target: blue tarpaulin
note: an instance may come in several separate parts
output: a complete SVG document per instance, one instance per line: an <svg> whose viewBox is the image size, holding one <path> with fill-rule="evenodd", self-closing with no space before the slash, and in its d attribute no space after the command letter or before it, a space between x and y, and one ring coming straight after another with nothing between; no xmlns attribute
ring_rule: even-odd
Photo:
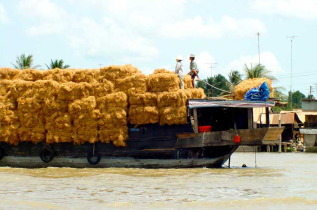
<svg viewBox="0 0 317 210"><path fill-rule="evenodd" d="M245 100L256 100L265 101L269 98L270 92L269 88L266 82L263 82L261 86L259 87L253 88L248 91L247 92L244 97Z"/></svg>

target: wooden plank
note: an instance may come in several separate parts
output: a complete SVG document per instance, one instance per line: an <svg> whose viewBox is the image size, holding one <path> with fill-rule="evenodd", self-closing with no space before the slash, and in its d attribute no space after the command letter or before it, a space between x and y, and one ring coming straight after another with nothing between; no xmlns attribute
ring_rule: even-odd
<svg viewBox="0 0 317 210"><path fill-rule="evenodd" d="M194 127L195 133L198 133L198 122L197 109L195 109L197 108L193 109L194 121Z"/></svg>
<svg viewBox="0 0 317 210"><path fill-rule="evenodd" d="M272 141L279 140L280 136L282 133L284 129L284 127L271 127L271 129L270 127L263 138L263 140L268 141Z"/></svg>
<svg viewBox="0 0 317 210"><path fill-rule="evenodd" d="M251 129L253 128L253 110L254 109L250 108L248 110L248 128Z"/></svg>

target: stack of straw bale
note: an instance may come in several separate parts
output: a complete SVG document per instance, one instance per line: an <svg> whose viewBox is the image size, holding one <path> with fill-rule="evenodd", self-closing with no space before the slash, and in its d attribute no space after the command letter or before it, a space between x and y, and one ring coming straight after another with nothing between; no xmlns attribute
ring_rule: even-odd
<svg viewBox="0 0 317 210"><path fill-rule="evenodd" d="M268 97L274 97L274 89L272 86L272 82L270 79L266 78L252 78L254 79L250 79L244 80L235 87L235 98L238 100L243 100L246 93L249 90L256 87L260 87L263 82L267 82L268 85L270 90L270 96Z"/></svg>
<svg viewBox="0 0 317 210"><path fill-rule="evenodd" d="M179 78L175 73L162 69L158 69L148 77L135 67L131 65L117 66L115 65L98 69L68 69L36 70L32 69L26 70L19 70L7 68L0 68L1 83L0 88L0 118L1 126L0 141L15 145L23 141L54 143L72 142L76 144L93 143L100 141L106 143L112 143L117 146L125 146L128 135L128 123L135 125L158 123L162 125L185 124L187 116L186 102L187 98L201 98L205 97L202 89L192 89L190 76L184 76L185 90L179 90Z"/></svg>

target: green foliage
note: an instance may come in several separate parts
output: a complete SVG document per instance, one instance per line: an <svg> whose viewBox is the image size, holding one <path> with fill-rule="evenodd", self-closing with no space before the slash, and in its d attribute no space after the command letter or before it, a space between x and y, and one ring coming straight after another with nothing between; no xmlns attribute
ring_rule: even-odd
<svg viewBox="0 0 317 210"><path fill-rule="evenodd" d="M46 63L47 68L49 69L53 69L57 68L62 69L66 69L70 67L69 65L64 65L64 61L61 59L59 60L57 59L53 61L51 58L51 62L48 66Z"/></svg>
<svg viewBox="0 0 317 210"><path fill-rule="evenodd" d="M228 91L230 90L230 87L228 85L229 82L228 81L223 75L219 74L213 77L209 77L206 79L204 81L220 89ZM199 81L197 86L203 88L205 91L206 96L211 97L215 97L226 94L225 92L218 90L209 86L203 82L201 81Z"/></svg>
<svg viewBox="0 0 317 210"><path fill-rule="evenodd" d="M289 91L288 99L288 103L287 108L288 110L292 110L294 108L301 108L302 106L302 100L307 98L306 97L302 92L298 91L293 92ZM291 102L292 100L292 104Z"/></svg>
<svg viewBox="0 0 317 210"><path fill-rule="evenodd" d="M35 69L40 67L40 65L37 65L33 66L33 55L29 55L27 56L24 54L19 55L21 56L17 56L16 63L16 64L11 63L15 67L13 68L20 69Z"/></svg>
<svg viewBox="0 0 317 210"><path fill-rule="evenodd" d="M234 70L230 70L232 71L228 74L229 82L230 84L234 86L238 85L242 80L242 75L238 72L240 71Z"/></svg>
<svg viewBox="0 0 317 210"><path fill-rule="evenodd" d="M270 74L272 72L264 67L266 66L264 66L260 64L255 66L256 67L248 68L246 64L245 63L245 68L244 70L246 74L246 79L261 78L267 78L273 80L271 81L278 80L275 77Z"/></svg>

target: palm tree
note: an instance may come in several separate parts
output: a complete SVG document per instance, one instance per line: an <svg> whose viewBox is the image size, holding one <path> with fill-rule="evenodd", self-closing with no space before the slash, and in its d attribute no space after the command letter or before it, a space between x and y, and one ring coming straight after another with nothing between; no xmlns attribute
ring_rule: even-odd
<svg viewBox="0 0 317 210"><path fill-rule="evenodd" d="M64 65L64 61L62 59L58 60L57 58L54 62L51 58L51 62L48 66L46 63L47 68L49 69L53 69L57 68L62 69L66 69L70 67L69 65Z"/></svg>
<svg viewBox="0 0 317 210"><path fill-rule="evenodd" d="M245 68L244 70L246 74L246 79L261 78L265 77L266 78L273 80L278 80L275 77L270 74L271 72L270 70L266 69L264 65L259 64L252 68L251 66L250 70L245 63Z"/></svg>
<svg viewBox="0 0 317 210"><path fill-rule="evenodd" d="M16 64L11 63L13 64L12 65L17 69L35 69L40 67L40 65L31 66L33 65L33 56L32 54L27 56L24 54L19 55L21 56L17 56Z"/></svg>
<svg viewBox="0 0 317 210"><path fill-rule="evenodd" d="M198 87L200 87L204 89L205 90L205 94L210 97L215 97L220 96L228 93L229 91L228 81L223 75L219 74L212 77L208 77L207 79L198 82ZM213 86L215 86L214 87L212 87L206 84L207 83ZM218 89L216 89L217 87ZM225 91L222 91L223 90Z"/></svg>
<svg viewBox="0 0 317 210"><path fill-rule="evenodd" d="M231 71L228 75L230 85L236 86L237 85L242 81L242 75L238 72L240 71L235 70L231 70Z"/></svg>

